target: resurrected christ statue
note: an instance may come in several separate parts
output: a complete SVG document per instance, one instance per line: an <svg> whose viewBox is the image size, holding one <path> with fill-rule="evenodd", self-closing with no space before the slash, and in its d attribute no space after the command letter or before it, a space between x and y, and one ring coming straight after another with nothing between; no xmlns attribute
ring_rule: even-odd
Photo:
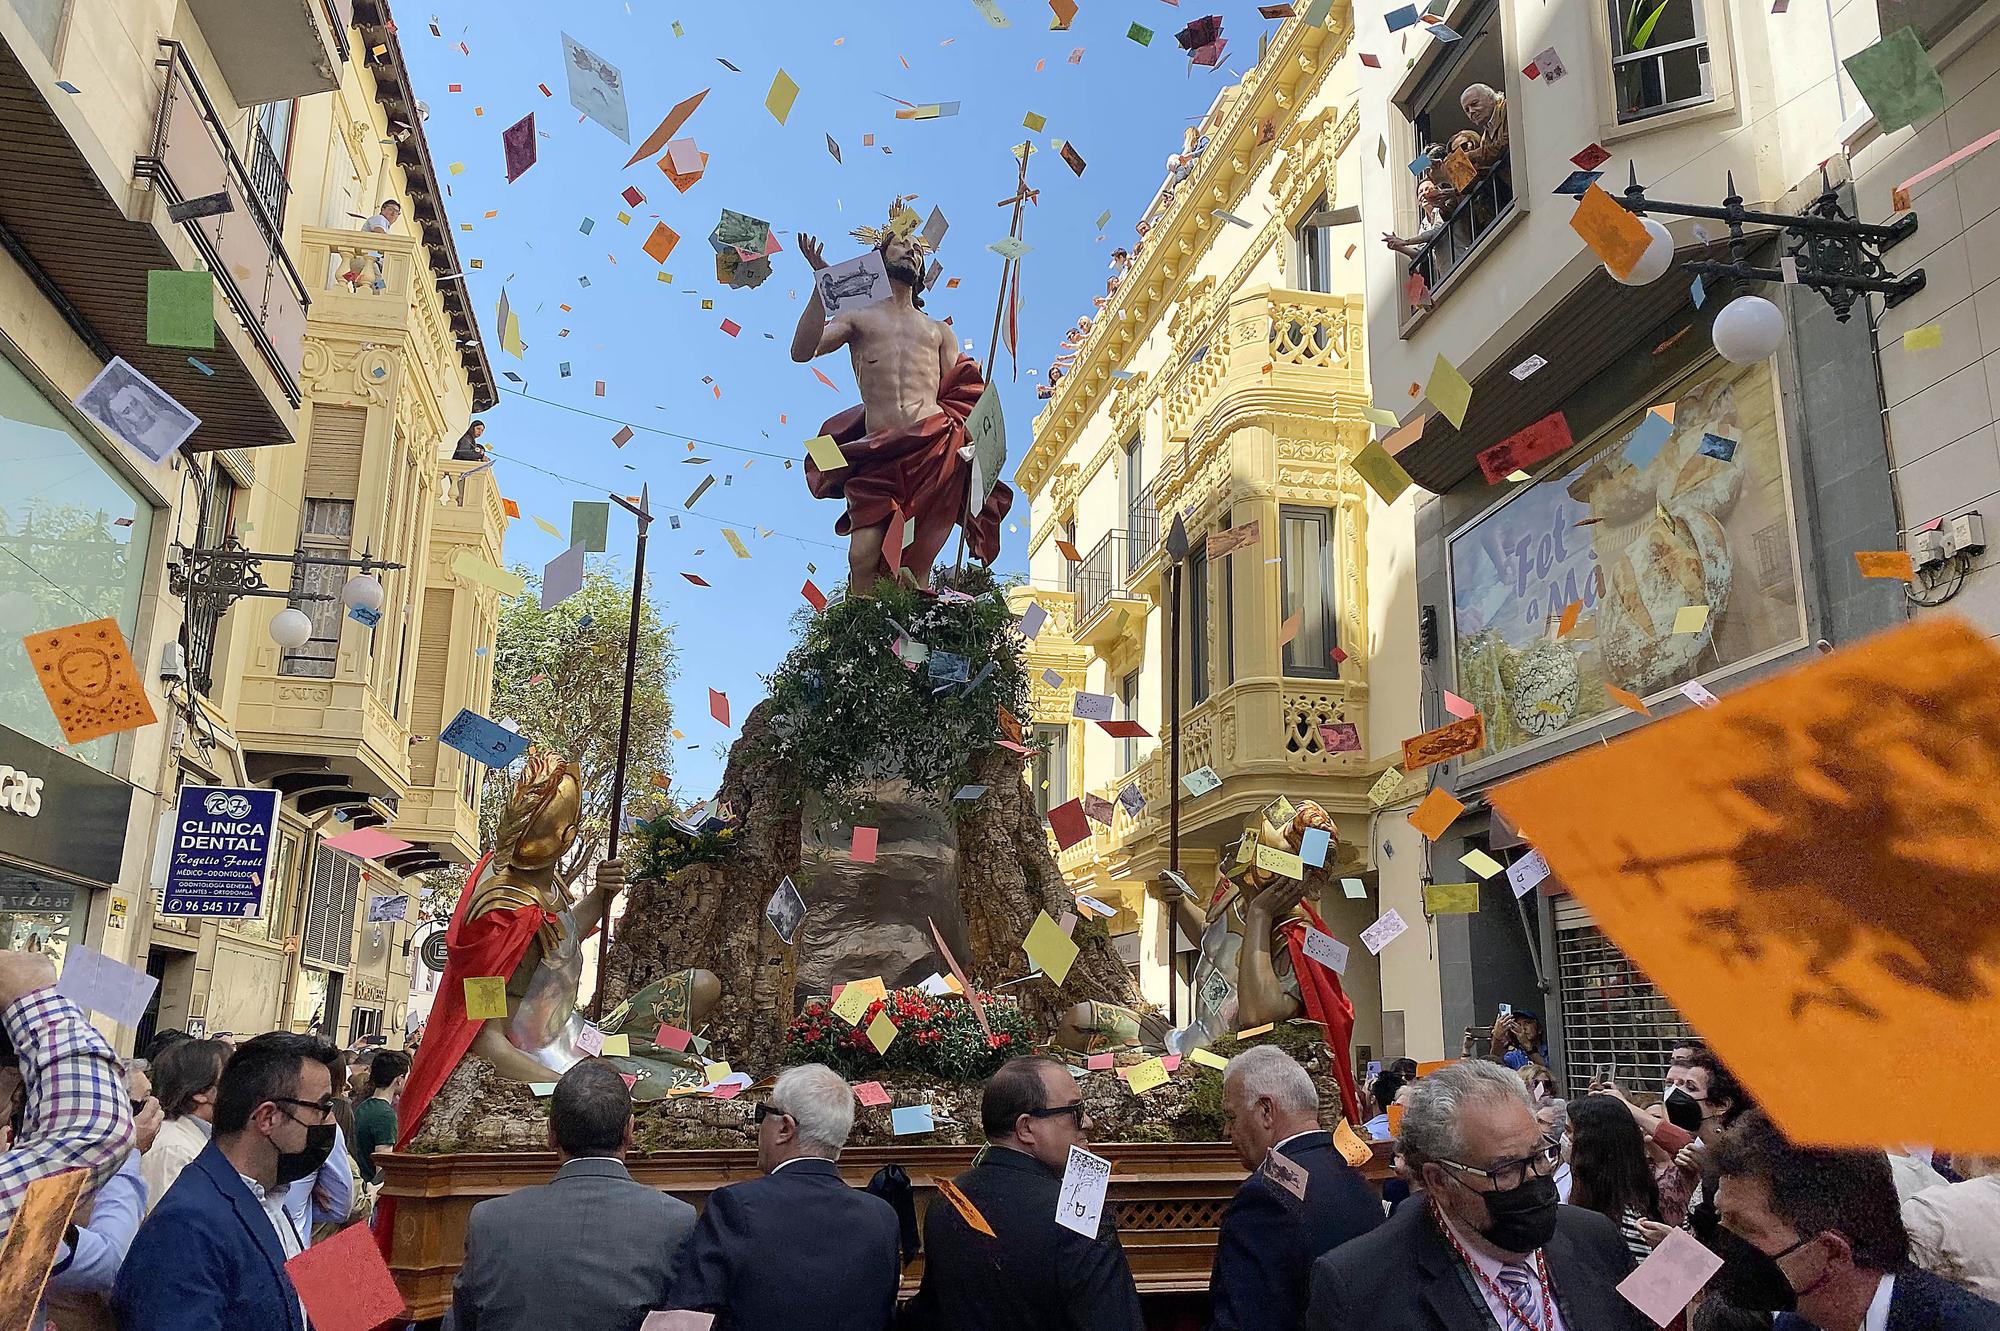
<svg viewBox="0 0 2000 1331"><path fill-rule="evenodd" d="M914 213L898 226L897 213L907 212L900 201L888 227L852 233L881 254L891 290L887 298L828 317L817 284L795 330L790 354L802 364L846 346L863 402L824 422L821 430L838 444L845 466L827 471L808 459L806 477L814 497L845 499L846 507L835 533L849 536L849 595L869 597L878 578L906 573L920 587L928 587L931 569L956 525L965 525L969 550L979 561L990 564L999 552L1000 523L1011 506L1012 491L998 483L977 514L967 517L972 462L965 422L985 387L978 363L961 352L952 326L929 317L921 310L926 246L913 227ZM819 240L801 233L798 246L815 273L827 266Z"/></svg>

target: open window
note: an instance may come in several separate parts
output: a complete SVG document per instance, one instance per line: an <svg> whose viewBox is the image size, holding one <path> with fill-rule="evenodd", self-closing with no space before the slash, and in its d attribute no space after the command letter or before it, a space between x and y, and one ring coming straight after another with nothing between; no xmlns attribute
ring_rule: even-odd
<svg viewBox="0 0 2000 1331"><path fill-rule="evenodd" d="M1618 124L1626 124L1715 100L1704 0L1604 0L1609 6L1612 75Z"/></svg>
<svg viewBox="0 0 2000 1331"><path fill-rule="evenodd" d="M1422 308L1511 212L1515 198L1511 156L1510 112L1504 95L1506 67L1496 0L1478 7L1466 19L1463 34L1426 73L1402 108L1412 127L1416 154L1410 163L1415 227L1391 243L1407 260L1404 297L1408 309Z"/></svg>

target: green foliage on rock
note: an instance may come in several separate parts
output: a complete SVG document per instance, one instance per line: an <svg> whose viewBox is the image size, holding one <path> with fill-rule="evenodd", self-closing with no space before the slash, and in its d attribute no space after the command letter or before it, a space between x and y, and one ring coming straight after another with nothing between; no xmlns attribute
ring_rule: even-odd
<svg viewBox="0 0 2000 1331"><path fill-rule="evenodd" d="M771 678L771 740L779 766L800 796L811 792L836 811L853 809L872 782L899 778L917 790L942 799L972 779L977 759L1002 736L996 710L1003 705L1020 718L1026 711L1028 693L1022 646L1003 592L989 569L973 565L960 576L956 589L973 599L953 600L882 581L872 599L843 599L819 614L805 614L802 638ZM967 684L934 677L941 652L966 658ZM920 643L931 654L927 662L911 665L894 650L899 641Z"/></svg>
<svg viewBox="0 0 2000 1331"><path fill-rule="evenodd" d="M1209 1046L1210 1051L1227 1060L1256 1045L1270 1044L1277 1046L1305 1067L1312 1069L1324 1062L1328 1053L1321 1029L1316 1023L1283 1022L1270 1031L1246 1040L1229 1037L1218 1040ZM1196 1065L1194 1083L1188 1095L1188 1114L1183 1126L1183 1136L1198 1139L1219 1139L1227 1136L1223 1110L1223 1077L1220 1071L1201 1065Z"/></svg>

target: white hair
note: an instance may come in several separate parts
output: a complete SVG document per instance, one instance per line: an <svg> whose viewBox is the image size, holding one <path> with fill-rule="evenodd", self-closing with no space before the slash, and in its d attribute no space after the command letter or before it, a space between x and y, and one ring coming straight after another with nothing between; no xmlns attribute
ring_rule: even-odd
<svg viewBox="0 0 2000 1331"><path fill-rule="evenodd" d="M1501 1063L1465 1058L1435 1071L1414 1083L1402 1118L1398 1144L1413 1165L1422 1160L1457 1160L1465 1148L1461 1119L1464 1109L1471 1104L1513 1101L1533 1111L1533 1106L1518 1074Z"/></svg>
<svg viewBox="0 0 2000 1331"><path fill-rule="evenodd" d="M1319 1115L1319 1092L1309 1073L1285 1051L1273 1045L1260 1045L1232 1057L1224 1074L1225 1082L1240 1085L1249 1098L1269 1098L1278 1109L1287 1114Z"/></svg>
<svg viewBox="0 0 2000 1331"><path fill-rule="evenodd" d="M1460 94L1460 103L1462 108L1465 98L1475 92L1482 93L1487 99L1497 102L1500 94L1491 86L1483 83L1474 83L1466 87Z"/></svg>
<svg viewBox="0 0 2000 1331"><path fill-rule="evenodd" d="M851 1132L855 1115L855 1102L851 1087L839 1074L823 1064L810 1063L793 1067L781 1074L766 1100L796 1121L801 1152L829 1159L837 1159Z"/></svg>

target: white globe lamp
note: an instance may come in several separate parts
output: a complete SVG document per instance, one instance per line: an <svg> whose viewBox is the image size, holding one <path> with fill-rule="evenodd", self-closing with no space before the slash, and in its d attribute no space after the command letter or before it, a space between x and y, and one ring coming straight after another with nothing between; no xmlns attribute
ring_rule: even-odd
<svg viewBox="0 0 2000 1331"><path fill-rule="evenodd" d="M1729 362L1741 365L1756 364L1768 359L1777 349L1783 338L1783 317L1777 306L1763 297L1745 294L1733 300L1716 316L1712 331L1713 343L1719 355Z"/></svg>
<svg viewBox="0 0 2000 1331"><path fill-rule="evenodd" d="M305 644L312 636L312 622L307 615L295 607L288 607L274 616L269 627L269 635L276 644L287 649L295 649Z"/></svg>
<svg viewBox="0 0 2000 1331"><path fill-rule="evenodd" d="M379 612L385 602L385 591L379 579L371 574L361 573L348 578L341 591L340 598L342 605L368 612Z"/></svg>
<svg viewBox="0 0 2000 1331"><path fill-rule="evenodd" d="M1648 246L1629 272L1622 277L1612 272L1613 278L1622 284L1634 287L1648 285L1665 274L1672 263L1674 255L1674 242L1666 227L1651 219L1640 217L1639 221L1650 237Z"/></svg>

